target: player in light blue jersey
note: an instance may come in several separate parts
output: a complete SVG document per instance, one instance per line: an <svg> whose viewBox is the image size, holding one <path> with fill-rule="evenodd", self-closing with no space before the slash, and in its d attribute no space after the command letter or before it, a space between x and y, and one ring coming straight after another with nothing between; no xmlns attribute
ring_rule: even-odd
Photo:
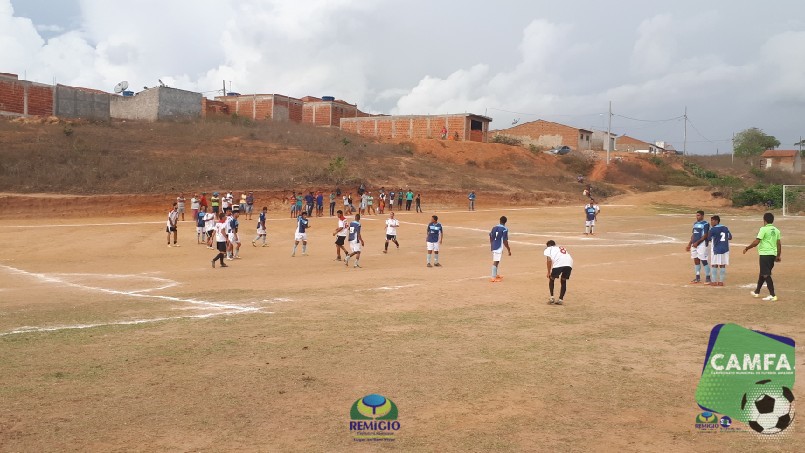
<svg viewBox="0 0 805 453"><path fill-rule="evenodd" d="M262 246L267 248L268 244L266 242L267 236L266 221L267 207L263 207L259 215L257 225L256 233L257 233L256 237L252 241L252 245L256 247L256 241L262 239Z"/></svg>
<svg viewBox="0 0 805 453"><path fill-rule="evenodd" d="M432 220L427 226L427 234L426 238L427 252L427 267L441 267L439 260L439 252L440 246L443 240L443 227L438 221L438 216L433 215ZM431 263L431 255L435 255L433 266Z"/></svg>
<svg viewBox="0 0 805 453"><path fill-rule="evenodd" d="M585 215L585 235L594 235L594 229L596 220L598 215L600 211L600 207L596 204L595 200L591 198L589 203L584 207Z"/></svg>
<svg viewBox="0 0 805 453"><path fill-rule="evenodd" d="M364 244L361 233L360 214L355 214L355 220L349 223L349 234L348 238L352 252L346 254L344 261L347 268L348 268L350 258L354 256L356 257L354 265L354 268L360 268L359 262L362 248Z"/></svg>
<svg viewBox="0 0 805 453"><path fill-rule="evenodd" d="M720 224L720 216L712 215L710 222L711 227L706 238L711 244L710 263L712 267L712 281L707 285L714 286L724 286L724 282L726 274L726 267L729 263L729 241L733 238L731 233L726 226ZM700 242L706 239L700 239Z"/></svg>
<svg viewBox="0 0 805 453"><path fill-rule="evenodd" d="M307 255L306 251L307 241L307 234L306 230L310 228L309 221L307 218L307 212L302 211L301 215L297 219L297 227L295 233L295 242L292 255L290 256L294 257L296 253L297 247L300 241L302 243L302 252L303 256Z"/></svg>
<svg viewBox="0 0 805 453"><path fill-rule="evenodd" d="M693 226L692 234L685 251L689 251L694 262L695 278L689 283L696 284L701 283L700 276L701 269L703 266L707 284L711 282L709 261L709 241L707 238L710 226L708 222L704 220L704 211L700 210L696 212L696 221ZM698 245L694 247L694 243Z"/></svg>
<svg viewBox="0 0 805 453"><path fill-rule="evenodd" d="M509 257L512 254L508 243L508 229L505 225L507 221L507 216L501 216L499 224L493 227L489 235L490 242L493 260L492 269L491 282L500 282L503 278L498 272L499 264L502 256L503 246L507 249Z"/></svg>

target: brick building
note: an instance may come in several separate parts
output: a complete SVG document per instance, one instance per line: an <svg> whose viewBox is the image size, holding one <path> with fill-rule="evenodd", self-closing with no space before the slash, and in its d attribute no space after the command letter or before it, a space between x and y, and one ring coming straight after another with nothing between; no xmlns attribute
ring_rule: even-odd
<svg viewBox="0 0 805 453"><path fill-rule="evenodd" d="M801 174L802 170L801 161L801 153L796 150L781 150L771 149L765 151L761 156L760 166L764 169L777 169L790 172L797 174Z"/></svg>
<svg viewBox="0 0 805 453"><path fill-rule="evenodd" d="M591 149L592 131L562 124L543 120L536 120L507 129L494 132L504 135L514 137L519 139L526 145L533 145L545 148L554 148L562 146L567 146L574 150L587 150Z"/></svg>
<svg viewBox="0 0 805 453"><path fill-rule="evenodd" d="M356 105L350 104L342 100L337 100L330 97L316 98L311 96L307 96L301 99L304 103L303 110L302 122L308 124L319 126L331 126L340 127L342 118L347 118L366 117L370 115L360 111Z"/></svg>
<svg viewBox="0 0 805 453"><path fill-rule="evenodd" d="M447 136L453 138L457 133L459 140L482 142L487 142L489 125L492 119L488 117L474 114L448 114L444 115L411 115L389 116L377 116L350 118L341 118L340 125L342 130L370 137L387 138L441 138L443 128L447 128Z"/></svg>
<svg viewBox="0 0 805 453"><path fill-rule="evenodd" d="M236 114L256 121L261 120L289 121L302 122L303 114L303 100L287 96L276 94L252 94L250 95L244 95L222 96L215 97L214 101L225 104L227 108L226 114Z"/></svg>
<svg viewBox="0 0 805 453"><path fill-rule="evenodd" d="M648 153L655 154L664 152L664 150L655 144L643 141L626 135L623 135L617 138L615 149L616 151L627 152Z"/></svg>

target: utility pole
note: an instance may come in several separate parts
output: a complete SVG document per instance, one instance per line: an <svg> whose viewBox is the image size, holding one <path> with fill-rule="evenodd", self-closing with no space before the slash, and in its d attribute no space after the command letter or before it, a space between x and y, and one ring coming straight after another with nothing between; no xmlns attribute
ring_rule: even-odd
<svg viewBox="0 0 805 453"><path fill-rule="evenodd" d="M687 138L687 108L685 105L684 118L684 129L683 150L683 156L687 156L686 146Z"/></svg>
<svg viewBox="0 0 805 453"><path fill-rule="evenodd" d="M611 135L612 110L612 103L613 102L609 101L609 117L606 141L607 139L607 147L606 164L609 165L610 160L611 142L612 144Z"/></svg>
<svg viewBox="0 0 805 453"><path fill-rule="evenodd" d="M222 88L223 86L222 92L222 96L226 96L227 91L226 90L226 81L224 80L223 79L223 83Z"/></svg>
<svg viewBox="0 0 805 453"><path fill-rule="evenodd" d="M733 133L732 142L731 164L734 166L735 147L734 143L735 137L735 133Z"/></svg>

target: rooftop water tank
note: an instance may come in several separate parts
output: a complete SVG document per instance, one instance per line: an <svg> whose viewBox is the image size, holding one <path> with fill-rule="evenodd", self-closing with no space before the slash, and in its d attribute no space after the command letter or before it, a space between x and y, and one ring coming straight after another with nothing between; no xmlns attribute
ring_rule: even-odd
<svg viewBox="0 0 805 453"><path fill-rule="evenodd" d="M335 101L335 97L333 96L322 96L322 101Z"/></svg>
<svg viewBox="0 0 805 453"><path fill-rule="evenodd" d="M227 91L226 96L241 96L241 94L236 92L228 92Z"/></svg>
<svg viewBox="0 0 805 453"><path fill-rule="evenodd" d="M134 96L134 92L132 91L122 91L122 95L125 97L130 97Z"/></svg>

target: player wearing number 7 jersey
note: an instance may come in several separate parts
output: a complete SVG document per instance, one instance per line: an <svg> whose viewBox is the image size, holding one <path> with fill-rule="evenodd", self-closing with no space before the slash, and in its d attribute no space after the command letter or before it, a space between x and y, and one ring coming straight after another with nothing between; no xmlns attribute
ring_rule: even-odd
<svg viewBox="0 0 805 453"><path fill-rule="evenodd" d="M566 281L570 278L573 265L573 260L571 256L564 247L560 247L556 245L555 241L549 240L546 244L546 248L543 255L547 257L547 277L549 280L549 287L550 295L549 304L563 305L563 299L565 295L567 287ZM561 287L558 301L554 299L554 279L561 278Z"/></svg>

